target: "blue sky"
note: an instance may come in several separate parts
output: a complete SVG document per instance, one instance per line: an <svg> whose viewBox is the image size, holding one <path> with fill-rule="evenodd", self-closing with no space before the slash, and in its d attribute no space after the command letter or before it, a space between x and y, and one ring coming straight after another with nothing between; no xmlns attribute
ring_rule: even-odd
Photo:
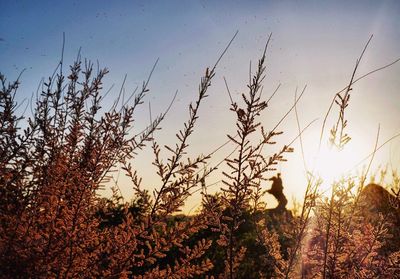
<svg viewBox="0 0 400 279"><path fill-rule="evenodd" d="M155 112L162 112L178 89L178 97L158 136L160 143L172 143L176 132L187 115L187 105L195 98L200 77L206 67L213 64L226 44L238 29L239 34L220 64L208 98L201 111L198 129L193 136L191 154L207 153L226 140L226 133L234 133L234 115L229 113L229 100L222 78L226 77L235 98L239 101L239 94L245 90L250 59L255 64L269 33L273 32L273 40L268 55L268 69L264 93L269 95L278 84L282 84L277 96L271 102L271 106L261 119L266 128L271 128L292 104L296 87L308 86L304 97L299 104L299 115L303 126L316 117L320 120L304 134L307 161L312 165L324 165L316 162L332 162L329 151L317 155L315 147L324 114L334 93L345 86L348 81L355 62L370 34L374 37L360 66L359 75L391 62L400 57L400 1L394 1L18 1L2 0L0 10L0 71L12 81L25 68L18 97L20 101L31 96L41 79L51 74L60 59L63 31L66 37L65 50L65 64L71 63L81 47L83 56L93 60L110 69L110 73L105 80L105 88L115 85L111 98L117 94L123 78L127 74L126 90L130 91L144 80L156 59L160 60L150 84L151 92L147 99ZM355 85L348 112L349 130L352 140L343 155L348 166L353 165L372 151L378 125L381 125L381 143L400 131L400 65L396 64L390 68L369 77ZM289 162L278 166L286 183L285 192L300 199L305 185L299 146L295 143L296 153L288 157ZM380 150L374 162L375 166L391 162L395 167L399 166L400 144L397 138ZM151 188L158 185L152 174L149 155L145 150L142 160L135 162ZM296 136L296 119L291 115L282 125L282 145ZM148 122L147 104L138 115L138 130ZM214 158L214 164L230 152L229 146ZM132 194L128 185L121 188L127 198ZM332 127L335 115L328 121L328 128ZM221 177L212 177L210 183L218 181ZM189 204L197 204L195 199ZM212 189L217 190L218 184Z"/></svg>

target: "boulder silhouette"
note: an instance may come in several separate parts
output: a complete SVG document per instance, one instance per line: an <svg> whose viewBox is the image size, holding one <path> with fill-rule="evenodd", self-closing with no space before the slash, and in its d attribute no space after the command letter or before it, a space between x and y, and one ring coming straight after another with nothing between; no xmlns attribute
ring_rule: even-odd
<svg viewBox="0 0 400 279"><path fill-rule="evenodd" d="M388 253L392 252L397 251L400 246L400 201L386 189L380 185L372 183L364 187L364 188L360 194L359 203L360 208L361 206L361 213L367 221L374 223L378 221L380 216L384 216L385 219L391 224L388 229L389 234L393 237L385 244L384 248Z"/></svg>
<svg viewBox="0 0 400 279"><path fill-rule="evenodd" d="M371 183L364 187L360 194L360 198L359 200L364 208L368 209L371 213L375 212L376 213L381 212L379 213L390 214L395 216L400 218L400 213L399 202L390 192L383 187L377 184Z"/></svg>

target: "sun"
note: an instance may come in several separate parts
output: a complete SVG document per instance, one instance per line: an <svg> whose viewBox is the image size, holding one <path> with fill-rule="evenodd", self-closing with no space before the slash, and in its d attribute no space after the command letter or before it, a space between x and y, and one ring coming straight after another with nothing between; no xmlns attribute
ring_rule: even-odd
<svg viewBox="0 0 400 279"><path fill-rule="evenodd" d="M359 145L354 144L350 145L349 145L340 150L333 146L322 146L317 154L314 159L314 174L321 178L325 187L330 187L334 182L352 175L356 173L357 169L357 163L362 159L365 154L365 150L363 153L363 147Z"/></svg>

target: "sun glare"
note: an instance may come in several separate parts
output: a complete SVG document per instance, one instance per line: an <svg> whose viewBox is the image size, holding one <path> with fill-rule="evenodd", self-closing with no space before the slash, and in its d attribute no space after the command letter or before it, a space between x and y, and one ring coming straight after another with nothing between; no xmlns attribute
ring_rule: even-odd
<svg viewBox="0 0 400 279"><path fill-rule="evenodd" d="M323 184L325 188L329 188L333 182L340 180L342 178L352 174L355 170L355 166L362 157L361 149L355 147L347 146L342 150L340 150L335 147L323 146L319 152L315 159L314 173L318 176L323 179Z"/></svg>

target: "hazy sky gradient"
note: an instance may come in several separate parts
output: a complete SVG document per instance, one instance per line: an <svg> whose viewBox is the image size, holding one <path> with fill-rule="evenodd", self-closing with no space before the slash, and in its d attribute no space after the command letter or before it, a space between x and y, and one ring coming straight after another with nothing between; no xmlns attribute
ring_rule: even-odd
<svg viewBox="0 0 400 279"><path fill-rule="evenodd" d="M326 170L331 162L348 170L373 150L378 124L381 124L380 143L400 132L400 63L371 76L355 84L346 117L349 122L348 131L352 140L341 155L334 160L326 150L317 155L318 139L323 117L335 92L346 86L357 58L370 35L374 37L359 68L358 76L400 58L400 1L142 1L3 1L0 5L0 70L10 80L15 79L25 67L18 99L30 98L41 79L52 73L60 57L63 31L66 37L64 63L71 64L81 46L82 56L94 60L111 70L105 81L106 90L115 83L111 98L117 95L125 74L127 74L126 92L130 92L145 79L156 59L160 60L149 86L151 92L145 102L151 101L153 114L164 111L177 89L178 96L158 135L159 144L173 143L175 134L188 114L187 105L196 98L200 77L206 67L212 66L237 29L239 34L218 67L210 94L200 112L200 120L191 142L190 154L208 153L225 141L227 133L234 133L235 115L229 112L229 100L222 77L227 79L236 101L240 100L240 93L246 90L250 59L255 65L269 33L273 32L273 40L268 53L268 68L264 92L267 98L280 82L280 90L261 119L266 129L271 129L292 105L296 88L308 87L298 107L302 127L315 118L320 120L304 133L306 160L310 168L320 169L321 174L328 176L334 172ZM277 166L283 176L286 194L301 199L305 186L304 171L298 142L295 143L295 153L287 156L288 162ZM375 160L374 169L380 164L392 163L395 168L400 166L400 142L397 138L379 151ZM150 159L151 152L145 151L135 163L142 172L148 187L153 188L160 184L151 174L155 172ZM285 132L279 139L277 148L291 141L297 134L296 121L292 113L279 127ZM148 103L138 114L138 131L148 123ZM211 162L215 164L232 150L232 146L226 146ZM132 192L121 175L120 181L123 194L129 199ZM327 124L327 129L331 128L338 113L335 109ZM187 208L199 204L199 196L194 196ZM219 180L221 175L209 178L210 184ZM265 155L272 153L275 148L266 148ZM221 184L215 184L209 191L216 191Z"/></svg>

